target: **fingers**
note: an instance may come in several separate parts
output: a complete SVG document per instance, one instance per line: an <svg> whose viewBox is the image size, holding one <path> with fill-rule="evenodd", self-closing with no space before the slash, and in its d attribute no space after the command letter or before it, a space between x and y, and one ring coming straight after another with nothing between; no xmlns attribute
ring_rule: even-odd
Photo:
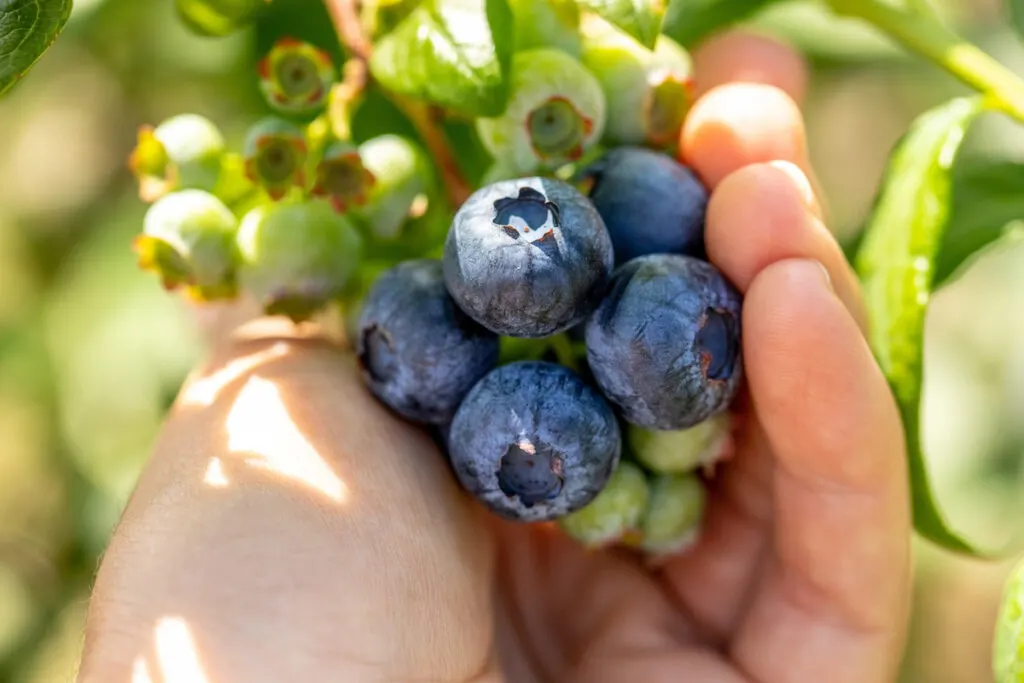
<svg viewBox="0 0 1024 683"><path fill-rule="evenodd" d="M704 43L694 54L695 92L698 98L717 86L730 83L756 83L774 86L798 103L803 101L806 91L808 76L806 63L797 52L771 38L741 31L733 31L717 35Z"/></svg>
<svg viewBox="0 0 1024 683"><path fill-rule="evenodd" d="M484 673L491 657L491 543L427 435L391 416L365 392L352 355L340 353L311 331L285 323L282 334L271 328L238 336L187 382L101 566L89 617L82 681L128 680L140 666L160 680L171 680L166 663L190 658L202 664L204 682L372 679L470 680Z"/></svg>
<svg viewBox="0 0 1024 683"><path fill-rule="evenodd" d="M779 683L813 680L844 682L890 680L898 663L906 621L909 589L909 511L901 425L893 398L856 324L817 262L796 259L776 262L754 277L747 292L744 309L744 353L752 400L775 455L775 561L733 644L734 659L756 680Z"/></svg>

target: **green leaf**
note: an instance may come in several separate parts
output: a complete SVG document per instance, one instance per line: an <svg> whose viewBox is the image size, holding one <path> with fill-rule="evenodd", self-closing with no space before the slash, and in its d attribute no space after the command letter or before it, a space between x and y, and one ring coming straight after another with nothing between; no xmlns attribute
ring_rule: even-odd
<svg viewBox="0 0 1024 683"><path fill-rule="evenodd" d="M712 33L747 18L777 0L670 0L664 23L663 33L667 35L685 47L690 48Z"/></svg>
<svg viewBox="0 0 1024 683"><path fill-rule="evenodd" d="M935 289L955 279L986 249L1022 237L1021 223L1024 219L1024 164L1006 161L995 162L979 159L968 163L958 163L954 173L953 206L946 235L935 268Z"/></svg>
<svg viewBox="0 0 1024 683"><path fill-rule="evenodd" d="M925 317L932 288L936 259L950 211L952 191L952 165L966 131L983 107L980 98L957 98L922 115L914 123L892 153L876 206L869 220L856 265L864 287L870 320L872 349L896 397L904 421L915 529L924 537L948 549L969 554L987 554L955 531L944 518L933 493L921 440L921 404L923 377L923 342Z"/></svg>
<svg viewBox="0 0 1024 683"><path fill-rule="evenodd" d="M26 73L49 47L63 28L72 11L72 0L0 0L0 94L4 93Z"/></svg>
<svg viewBox="0 0 1024 683"><path fill-rule="evenodd" d="M394 92L428 101L469 116L498 116L505 110L508 98L508 73L513 47L513 19L506 0L426 0L393 30L379 41L370 62L371 73L384 87Z"/></svg>
<svg viewBox="0 0 1024 683"><path fill-rule="evenodd" d="M578 0L581 8L593 12L630 35L647 48L653 49L658 36L661 32L666 9L665 0Z"/></svg>
<svg viewBox="0 0 1024 683"><path fill-rule="evenodd" d="M1013 25L1019 34L1024 34L1024 0L1009 0L1008 4Z"/></svg>
<svg viewBox="0 0 1024 683"><path fill-rule="evenodd" d="M995 634L992 656L992 661L995 683L1018 683L1024 679L1024 561L1016 566L1005 586Z"/></svg>

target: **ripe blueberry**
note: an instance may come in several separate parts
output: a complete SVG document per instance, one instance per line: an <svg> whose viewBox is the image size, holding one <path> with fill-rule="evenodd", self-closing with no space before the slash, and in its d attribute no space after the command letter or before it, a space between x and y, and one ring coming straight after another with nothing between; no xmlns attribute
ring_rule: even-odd
<svg viewBox="0 0 1024 683"><path fill-rule="evenodd" d="M662 430L679 430L691 427L726 409L736 395L742 375L740 336L741 297L714 266L698 259L678 255L660 254L640 257L628 262L616 270L604 300L588 320L585 334L588 362L596 381L607 397L621 408L624 418L638 426Z"/></svg>
<svg viewBox="0 0 1024 683"><path fill-rule="evenodd" d="M476 191L456 213L444 247L444 275L449 291L459 306L482 325L503 336L542 337L565 330L583 320L597 305L611 272L613 261L612 245L602 221L590 202L566 182L535 177L498 182Z"/></svg>
<svg viewBox="0 0 1024 683"><path fill-rule="evenodd" d="M363 303L356 348L365 381L375 396L405 418L419 422L440 424L451 421L459 404L475 383L496 366L498 358L498 337L481 327L460 311L446 291L440 260L421 259L403 262L378 278Z"/></svg>
<svg viewBox="0 0 1024 683"><path fill-rule="evenodd" d="M565 516L587 505L603 490L618 463L621 449L621 434L614 412L601 396L566 367L549 362L523 361L497 367L473 387L456 413L449 436L451 463L462 486L499 516L526 522L549 521Z"/></svg>
<svg viewBox="0 0 1024 683"><path fill-rule="evenodd" d="M680 253L696 256L703 254L705 217L708 200L708 191L691 170L662 153L639 147L620 147L611 151L582 172L582 183L606 225L614 245L617 265L636 257L658 253Z"/></svg>

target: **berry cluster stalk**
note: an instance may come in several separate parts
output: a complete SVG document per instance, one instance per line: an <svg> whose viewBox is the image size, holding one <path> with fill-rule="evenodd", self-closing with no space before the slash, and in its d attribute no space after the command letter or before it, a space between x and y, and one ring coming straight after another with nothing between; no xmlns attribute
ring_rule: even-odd
<svg viewBox="0 0 1024 683"><path fill-rule="evenodd" d="M410 121L433 157L442 175L449 200L453 206L461 206L472 191L456 161L446 138L438 126L433 110L428 106L382 90L383 94L396 105ZM360 89L365 88L370 79L368 63L373 47L367 35L357 7L357 0L324 0L340 40L350 56L349 62L346 66L346 80ZM359 93L353 91L349 96L353 98L358 97Z"/></svg>

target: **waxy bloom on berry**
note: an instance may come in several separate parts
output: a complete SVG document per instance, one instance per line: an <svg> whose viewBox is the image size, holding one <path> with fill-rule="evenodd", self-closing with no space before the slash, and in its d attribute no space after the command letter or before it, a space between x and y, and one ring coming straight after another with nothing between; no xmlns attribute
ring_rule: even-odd
<svg viewBox="0 0 1024 683"><path fill-rule="evenodd" d="M276 201L281 200L293 186L303 187L305 183L304 166L308 157L308 150L305 136L301 128L291 123L275 117L268 117L259 122L250 129L244 145L244 160L246 176L254 183L263 187L271 198Z"/></svg>
<svg viewBox="0 0 1024 683"><path fill-rule="evenodd" d="M129 158L129 166L139 183L139 195L144 201L151 202L170 192L183 189L197 189L213 191L220 177L222 160L225 153L225 141L219 129L207 119L196 114L183 114L167 119L156 127L146 125L139 129L137 144Z"/></svg>
<svg viewBox="0 0 1024 683"><path fill-rule="evenodd" d="M258 68L261 89L270 106L283 113L301 116L317 112L324 107L330 89L336 78L336 70L329 55L324 51L310 44L288 36L279 40L259 63Z"/></svg>
<svg viewBox="0 0 1024 683"><path fill-rule="evenodd" d="M171 291L183 286L191 298L205 301L235 297L236 290L235 278L236 264L235 240L238 224L237 217L218 199L207 192L192 189L169 194L154 202L145 216L143 233L135 239L134 246L141 268L159 275L165 288Z"/></svg>
<svg viewBox="0 0 1024 683"><path fill-rule="evenodd" d="M316 179L312 191L314 196L327 198L336 211L344 213L354 206L363 206L368 202L371 190L376 182L376 178L372 172L365 167L358 148L350 143L342 142L335 142L328 147L316 169Z"/></svg>

